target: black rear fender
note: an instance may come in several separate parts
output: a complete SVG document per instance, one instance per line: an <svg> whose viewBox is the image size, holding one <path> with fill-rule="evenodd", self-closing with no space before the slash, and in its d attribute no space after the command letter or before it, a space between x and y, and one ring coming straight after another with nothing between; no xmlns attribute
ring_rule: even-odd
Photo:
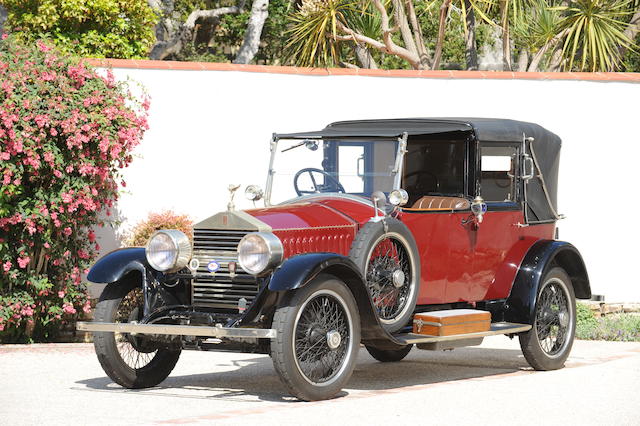
<svg viewBox="0 0 640 426"><path fill-rule="evenodd" d="M547 271L556 266L563 268L571 279L576 298L583 299L589 299L591 295L590 283L584 262L579 252L574 246L567 242L551 240L540 240L531 247L523 259L517 274L510 294L506 301L504 319L510 322L533 324L535 316L535 308L538 292L544 276Z"/></svg>

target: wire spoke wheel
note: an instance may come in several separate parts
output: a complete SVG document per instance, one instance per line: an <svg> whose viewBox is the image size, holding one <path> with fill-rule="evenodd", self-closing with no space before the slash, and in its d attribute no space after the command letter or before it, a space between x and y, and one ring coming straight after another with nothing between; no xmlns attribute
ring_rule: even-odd
<svg viewBox="0 0 640 426"><path fill-rule="evenodd" d="M559 267L555 267L546 272L540 285L535 306L535 312L532 319L532 328L527 332L519 335L520 345L527 362L535 369L544 371L562 368L571 350L575 334L576 322L575 296L571 279L567 274L565 270Z"/></svg>
<svg viewBox="0 0 640 426"><path fill-rule="evenodd" d="M160 340L154 340L153 336L133 333L107 332L94 332L94 344L97 356L104 371L113 381L126 388L146 388L155 386L164 380L171 372L179 359L181 348L177 345L172 345ZM134 323L142 321L144 299L141 287L133 278L119 282L109 283L103 292L96 308L94 320L98 322L115 323Z"/></svg>
<svg viewBox="0 0 640 426"><path fill-rule="evenodd" d="M568 299L564 290L556 280L548 283L543 289L539 297L538 305L538 309L536 313L535 326L537 336L541 349L547 354L552 356L558 354L564 347L569 329L569 319L570 311Z"/></svg>
<svg viewBox="0 0 640 426"><path fill-rule="evenodd" d="M150 363L156 355L157 351L148 345L142 337L135 336L128 333L123 333L115 332L114 336L119 354L126 365L133 369L139 369L144 367ZM122 300L116 311L116 315L115 322L134 322L139 320L141 316L141 310L143 303L143 297L141 288L135 288L130 291Z"/></svg>
<svg viewBox="0 0 640 426"><path fill-rule="evenodd" d="M412 317L419 293L421 272L419 252L414 238L408 227L401 221L393 217L386 217L381 220L368 222L358 231L350 248L349 257L360 270L380 325L389 333L397 332L407 326Z"/></svg>
<svg viewBox="0 0 640 426"><path fill-rule="evenodd" d="M299 319L296 325L294 346L296 361L301 372L309 381L318 384L330 381L339 371L344 363L350 343L350 336L349 323L345 309L333 295L324 294L311 299L301 311Z"/></svg>
<svg viewBox="0 0 640 426"><path fill-rule="evenodd" d="M281 380L291 394L303 400L311 401L327 399L335 396L349 380L355 364L360 342L360 322L357 304L352 293L345 283L333 275L320 274L309 283L291 293L279 303L273 318L272 326L277 332L276 338L272 339L270 355Z"/></svg>
<svg viewBox="0 0 640 426"><path fill-rule="evenodd" d="M116 333L114 335L118 352L124 363L135 370L137 370L149 364L158 351L150 348L146 347L143 338L132 335L128 333ZM142 305L142 289L136 288L128 293L122 300L116 312L116 317L115 322L132 322L137 321L140 317Z"/></svg>
<svg viewBox="0 0 640 426"><path fill-rule="evenodd" d="M365 274L368 288L374 305L381 320L392 320L398 316L404 311L411 296L412 286L411 266L405 246L397 239L393 237L385 236L372 248L368 261Z"/></svg>

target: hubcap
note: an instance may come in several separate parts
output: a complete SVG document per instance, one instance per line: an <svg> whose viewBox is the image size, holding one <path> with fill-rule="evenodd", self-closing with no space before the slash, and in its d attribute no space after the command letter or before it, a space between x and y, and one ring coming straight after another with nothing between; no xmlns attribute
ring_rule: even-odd
<svg viewBox="0 0 640 426"><path fill-rule="evenodd" d="M399 288L403 286L405 281L405 275L403 271L399 269L398 269L393 272L392 277L392 281L395 287Z"/></svg>
<svg viewBox="0 0 640 426"><path fill-rule="evenodd" d="M327 336L327 344L331 350L333 350L337 349L340 345L342 339L340 334L337 330L332 330L327 333L326 338Z"/></svg>
<svg viewBox="0 0 640 426"><path fill-rule="evenodd" d="M569 323L569 316L568 312L564 311L558 314L558 318L559 322L562 327L567 327L567 326Z"/></svg>

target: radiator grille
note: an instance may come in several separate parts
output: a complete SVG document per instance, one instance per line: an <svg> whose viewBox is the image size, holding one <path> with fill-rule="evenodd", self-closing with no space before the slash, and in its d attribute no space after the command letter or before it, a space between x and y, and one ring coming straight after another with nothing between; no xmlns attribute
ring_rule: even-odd
<svg viewBox="0 0 640 426"><path fill-rule="evenodd" d="M236 249L241 239L247 234L255 231L247 230L226 230L194 229L194 238L193 257L198 259L200 265L192 284L192 304L198 306L237 309L240 299L244 298L247 302L247 306L251 305L258 292L258 286L256 278L242 270L238 264L236 271L236 275L232 278L229 272L229 262L237 262L237 256ZM221 266L213 275L208 271L207 266L211 261L215 261Z"/></svg>

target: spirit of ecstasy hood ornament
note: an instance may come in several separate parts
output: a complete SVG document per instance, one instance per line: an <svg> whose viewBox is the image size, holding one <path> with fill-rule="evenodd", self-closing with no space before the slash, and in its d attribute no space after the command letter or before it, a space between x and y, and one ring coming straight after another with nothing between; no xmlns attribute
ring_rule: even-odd
<svg viewBox="0 0 640 426"><path fill-rule="evenodd" d="M239 189L241 185L237 184L239 185L229 184L228 188L230 195L230 200L227 206L228 211L231 211L235 210L235 205L233 201L235 194L238 188Z"/></svg>

